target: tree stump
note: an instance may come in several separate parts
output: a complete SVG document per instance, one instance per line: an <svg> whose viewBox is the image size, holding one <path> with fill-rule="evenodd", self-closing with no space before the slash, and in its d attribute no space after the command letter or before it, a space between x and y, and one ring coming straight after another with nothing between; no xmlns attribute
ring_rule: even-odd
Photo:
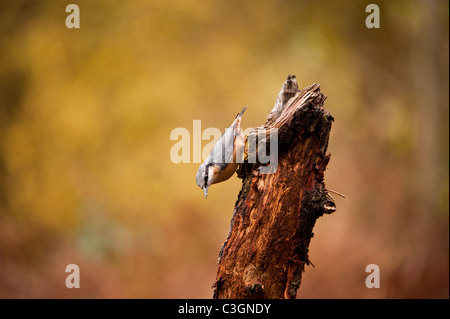
<svg viewBox="0 0 450 319"><path fill-rule="evenodd" d="M276 129L278 130L278 168L273 174L262 174L260 168L265 165L258 162L251 164L248 160L251 154L247 154L237 173L242 180L242 187L235 206L228 236L220 252L213 297L219 299L238 298L242 299L263 298L296 298L305 264L310 265L308 249L316 220L325 213L333 213L336 207L324 184L324 172L330 159L326 152L333 118L323 106L326 96L321 93L319 84L314 84L298 92L296 81L294 95L283 106L282 110L274 108L271 115L276 112L276 116L269 116L267 123L250 133L246 142L264 128L268 134ZM289 82L290 75L283 86L278 99Z"/></svg>

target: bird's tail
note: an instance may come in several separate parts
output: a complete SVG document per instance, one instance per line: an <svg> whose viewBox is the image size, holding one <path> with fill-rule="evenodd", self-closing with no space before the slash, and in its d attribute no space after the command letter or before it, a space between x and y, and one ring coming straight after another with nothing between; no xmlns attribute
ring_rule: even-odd
<svg viewBox="0 0 450 319"><path fill-rule="evenodd" d="M237 115L235 119L231 125L230 124L230 128L235 129L240 128L241 119L243 114L245 111L247 107L246 105Z"/></svg>
<svg viewBox="0 0 450 319"><path fill-rule="evenodd" d="M236 117L237 117L241 118L243 114L248 106L247 105L245 106L244 107L241 111L242 112L238 113Z"/></svg>
<svg viewBox="0 0 450 319"><path fill-rule="evenodd" d="M241 119L243 114L245 111L247 107L248 106L244 106L244 107L237 115L234 122L233 122L232 126L235 128L239 128L240 126Z"/></svg>

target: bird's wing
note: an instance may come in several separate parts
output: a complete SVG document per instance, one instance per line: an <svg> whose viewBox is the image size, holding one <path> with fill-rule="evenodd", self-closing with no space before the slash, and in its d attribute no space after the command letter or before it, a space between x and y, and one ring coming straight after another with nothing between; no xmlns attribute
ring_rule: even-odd
<svg viewBox="0 0 450 319"><path fill-rule="evenodd" d="M221 171L225 168L228 164L233 162L233 158L234 142L235 136L234 129L230 127L226 129L224 133L217 143L214 146L212 150L210 155L212 156L212 161L219 166Z"/></svg>
<svg viewBox="0 0 450 319"><path fill-rule="evenodd" d="M236 136L240 134L240 122L243 114L248 106L245 106L237 115L230 127L226 129L224 133L219 140L214 146L211 153L212 159L214 163L218 165L221 171L225 169L229 163L233 163L233 154L235 145L235 140Z"/></svg>

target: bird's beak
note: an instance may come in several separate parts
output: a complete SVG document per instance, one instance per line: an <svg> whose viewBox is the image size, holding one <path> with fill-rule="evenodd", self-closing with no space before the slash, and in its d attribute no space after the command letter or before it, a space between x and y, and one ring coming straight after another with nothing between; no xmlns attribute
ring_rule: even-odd
<svg viewBox="0 0 450 319"><path fill-rule="evenodd" d="M207 198L208 190L208 186L204 186L206 187L203 187L205 198Z"/></svg>

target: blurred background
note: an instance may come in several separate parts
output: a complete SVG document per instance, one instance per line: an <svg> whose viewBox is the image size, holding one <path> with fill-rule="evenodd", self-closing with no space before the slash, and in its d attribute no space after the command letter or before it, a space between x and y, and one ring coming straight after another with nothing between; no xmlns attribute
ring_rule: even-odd
<svg viewBox="0 0 450 319"><path fill-rule="evenodd" d="M310 247L310 259L316 267L307 266L297 298L449 298L449 1L376 1L380 9L380 29L369 29L365 27L367 1L161 1L76 0L72 1L4 1L0 3L0 298L211 298L219 251L226 238L241 182L237 177L211 188L207 200L194 182L198 163L172 163L169 154L175 142L169 139L172 129L182 127L192 132L193 120L202 120L202 130L214 126L224 131L244 105L249 105L242 122L245 129L263 124L288 73L295 74L301 88L317 82L328 99L324 105L335 118L328 149L332 156L324 179L328 188L346 194L345 200L336 195L337 213L318 219ZM66 5L76 3L80 9L80 29L66 29ZM67 264L79 265L81 289L68 289L65 285ZM368 289L365 285L367 264L380 266L380 289Z"/></svg>

